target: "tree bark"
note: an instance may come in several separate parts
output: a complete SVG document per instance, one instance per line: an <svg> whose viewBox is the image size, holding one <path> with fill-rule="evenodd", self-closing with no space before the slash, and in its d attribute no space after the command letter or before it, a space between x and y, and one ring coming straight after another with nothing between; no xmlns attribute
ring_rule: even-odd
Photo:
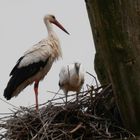
<svg viewBox="0 0 140 140"><path fill-rule="evenodd" d="M112 84L115 95L117 102L125 127L134 133L140 136L140 1L138 0L86 0L86 4L89 17L93 34L96 50L97 62L95 64L95 68L98 72L97 73L98 77L100 77L101 73L104 73L105 80L101 75L100 79L104 79L103 83L111 82ZM99 71L98 68L101 65L102 67Z"/></svg>

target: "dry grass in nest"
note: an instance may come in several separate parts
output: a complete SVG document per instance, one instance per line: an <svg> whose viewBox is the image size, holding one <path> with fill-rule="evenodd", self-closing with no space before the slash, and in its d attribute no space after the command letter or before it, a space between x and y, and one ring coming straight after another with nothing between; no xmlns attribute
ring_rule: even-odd
<svg viewBox="0 0 140 140"><path fill-rule="evenodd" d="M29 108L20 107L20 109L14 109L12 115L6 116L0 119L0 123L1 131L4 130L0 135L0 139L17 140L83 140L102 139L127 138L131 137L135 137L134 135L123 127L119 112L116 105L111 85L103 87L97 87L96 89L92 86L87 86L87 90L79 94L79 100L80 101L76 102L74 97L71 98L66 107L64 103L60 103L60 98L51 100L46 103L41 105L38 113L37 114L34 107L27 107ZM61 97L64 98L66 97Z"/></svg>

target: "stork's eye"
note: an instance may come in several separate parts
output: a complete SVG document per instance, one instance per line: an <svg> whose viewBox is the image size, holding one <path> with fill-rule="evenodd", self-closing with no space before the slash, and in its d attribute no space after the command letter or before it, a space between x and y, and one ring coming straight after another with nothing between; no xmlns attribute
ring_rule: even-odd
<svg viewBox="0 0 140 140"><path fill-rule="evenodd" d="M52 16L53 19L55 19L55 16Z"/></svg>

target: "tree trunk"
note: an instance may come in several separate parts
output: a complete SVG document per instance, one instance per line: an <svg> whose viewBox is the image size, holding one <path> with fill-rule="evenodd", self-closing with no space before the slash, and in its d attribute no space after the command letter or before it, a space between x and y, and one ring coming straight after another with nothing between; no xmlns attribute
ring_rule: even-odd
<svg viewBox="0 0 140 140"><path fill-rule="evenodd" d="M96 50L96 56L97 62L95 64L95 68L98 72L97 73L98 77L102 77L103 78L99 78L105 80L100 80L106 83L111 81L117 102L120 111L125 127L131 131L135 134L140 135L140 1L138 0L86 0L86 4L89 17L93 34ZM102 67L99 71L98 67ZM100 74L104 72L103 76Z"/></svg>

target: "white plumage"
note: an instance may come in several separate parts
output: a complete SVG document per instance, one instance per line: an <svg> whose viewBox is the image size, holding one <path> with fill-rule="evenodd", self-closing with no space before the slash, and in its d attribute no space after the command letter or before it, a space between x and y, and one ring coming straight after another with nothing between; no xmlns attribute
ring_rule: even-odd
<svg viewBox="0 0 140 140"><path fill-rule="evenodd" d="M85 78L84 77L84 70L82 64L78 63L74 63L63 67L62 68L59 74L59 85L60 89L62 89L65 94L66 98L66 105L67 103L67 95L69 91L75 91L77 94L76 98L78 101L78 94L80 91L84 83Z"/></svg>
<svg viewBox="0 0 140 140"><path fill-rule="evenodd" d="M35 81L34 88L36 100L36 110L38 110L38 87L39 81L43 79L50 69L54 61L58 59L58 58L62 56L60 44L59 40L52 27L52 23L56 25L68 34L69 34L64 28L56 19L53 15L46 15L44 18L44 22L46 25L48 32L48 37L42 40L24 53L24 55L19 59L17 63L13 69L10 74L11 77L4 91L4 97L8 100L12 98L13 96L17 96L20 92L30 84L34 83Z"/></svg>

